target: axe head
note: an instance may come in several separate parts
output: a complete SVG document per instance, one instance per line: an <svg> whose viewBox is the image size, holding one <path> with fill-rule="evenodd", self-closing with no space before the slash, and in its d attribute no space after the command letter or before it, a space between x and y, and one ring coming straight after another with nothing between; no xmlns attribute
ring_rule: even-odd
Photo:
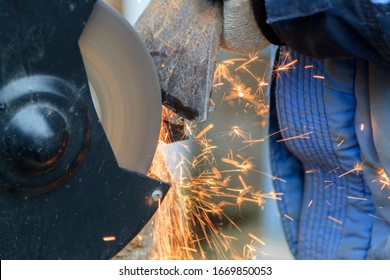
<svg viewBox="0 0 390 280"><path fill-rule="evenodd" d="M150 52L156 66L160 82L164 105L186 119L201 122L207 120L213 78L222 30L222 1L208 0L152 0L134 26L143 39Z"/></svg>

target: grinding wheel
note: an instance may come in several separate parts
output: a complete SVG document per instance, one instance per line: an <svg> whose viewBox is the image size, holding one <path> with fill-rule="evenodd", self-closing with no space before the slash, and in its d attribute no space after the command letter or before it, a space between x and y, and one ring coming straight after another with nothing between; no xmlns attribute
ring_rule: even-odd
<svg viewBox="0 0 390 280"><path fill-rule="evenodd" d="M102 1L98 1L79 41L96 109L100 119L120 166L125 168L143 173L147 172L153 158L159 136L161 117L161 97L157 74L149 54L142 40L127 20L108 5Z"/></svg>

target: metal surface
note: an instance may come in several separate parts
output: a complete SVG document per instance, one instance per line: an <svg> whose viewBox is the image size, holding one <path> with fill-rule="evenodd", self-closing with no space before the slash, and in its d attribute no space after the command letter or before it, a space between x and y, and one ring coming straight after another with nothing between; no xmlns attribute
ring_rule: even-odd
<svg viewBox="0 0 390 280"><path fill-rule="evenodd" d="M0 95L1 133L0 150L2 157L0 172L0 259L105 259L111 257L128 243L146 223L159 205L153 200L152 193L161 192L163 197L170 186L137 173L120 168L95 111L88 85L87 77L78 44L78 40L93 7L94 1L52 1L0 0L2 11L0 15L0 48L1 56ZM137 54L146 53L143 45L132 39L130 48L140 50ZM96 93L103 120L105 112L104 104ZM119 21L117 28L132 28ZM131 96L137 96L143 92L129 90ZM107 6L99 2L98 7L108 10ZM142 68L137 60L131 62ZM128 76L132 82L137 76ZM144 69L149 76L154 74ZM110 94L110 89L103 96ZM24 157L29 163L23 162Z"/></svg>
<svg viewBox="0 0 390 280"><path fill-rule="evenodd" d="M217 55L222 29L222 14L221 1L209 0L152 0L137 22L135 27L145 42L152 56L158 71L160 85L163 95L163 103L172 110L188 120L205 121L208 115L210 94L211 94L213 76L216 65Z"/></svg>

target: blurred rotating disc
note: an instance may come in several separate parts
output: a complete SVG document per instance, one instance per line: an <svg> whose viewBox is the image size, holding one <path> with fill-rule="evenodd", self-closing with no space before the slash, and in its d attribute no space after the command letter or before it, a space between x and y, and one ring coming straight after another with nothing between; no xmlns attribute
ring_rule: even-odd
<svg viewBox="0 0 390 280"><path fill-rule="evenodd" d="M142 40L126 19L102 1L98 1L84 30L79 42L96 110L120 166L124 168L146 174L152 161L158 141L161 121L161 97L158 79L153 62Z"/></svg>

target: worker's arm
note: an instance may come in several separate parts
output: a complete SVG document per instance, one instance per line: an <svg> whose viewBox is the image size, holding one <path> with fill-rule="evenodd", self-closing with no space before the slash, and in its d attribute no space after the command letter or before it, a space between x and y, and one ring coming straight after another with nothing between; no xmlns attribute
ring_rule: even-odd
<svg viewBox="0 0 390 280"><path fill-rule="evenodd" d="M224 0L224 29L222 46L231 50L242 52L252 52L264 48L268 41L276 45L287 45L302 54L318 58L352 58L363 59L390 69L390 1L386 0L293 0Z"/></svg>
<svg viewBox="0 0 390 280"><path fill-rule="evenodd" d="M319 58L331 58L329 57L363 59L385 67L390 68L390 1L386 0L302 0L298 1L284 0L251 0L254 15L259 26L266 38L274 44L285 44L303 54Z"/></svg>

